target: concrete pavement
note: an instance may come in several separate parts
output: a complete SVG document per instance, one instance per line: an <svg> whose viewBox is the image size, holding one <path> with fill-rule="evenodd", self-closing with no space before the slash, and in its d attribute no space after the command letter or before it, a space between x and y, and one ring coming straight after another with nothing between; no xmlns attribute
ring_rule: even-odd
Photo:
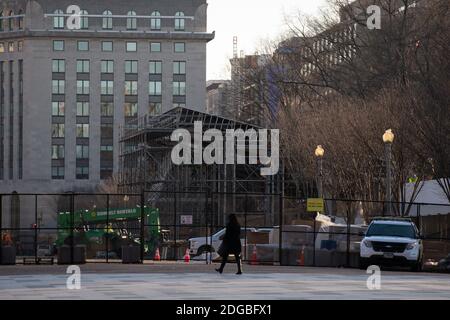
<svg viewBox="0 0 450 320"><path fill-rule="evenodd" d="M244 266L245 275L239 276L235 275L235 265L227 265L227 273L220 275L213 270L217 265L170 263L157 263L149 265L93 264L81 266L81 290L69 290L66 286L68 275L64 266L0 266L0 299L8 300L29 299L152 299L160 300L173 299L187 300L192 299L225 299L238 300L247 299L256 300L279 299L450 299L450 274L416 273L389 271L381 271L381 290L368 290L366 283L368 276L364 271L351 269L261 266Z"/></svg>

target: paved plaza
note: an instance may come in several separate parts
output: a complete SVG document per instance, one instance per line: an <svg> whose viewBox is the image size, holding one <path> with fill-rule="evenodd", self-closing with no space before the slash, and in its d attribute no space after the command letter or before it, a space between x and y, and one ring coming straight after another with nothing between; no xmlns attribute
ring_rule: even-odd
<svg viewBox="0 0 450 320"><path fill-rule="evenodd" d="M112 265L98 264L81 266L81 290L69 290L66 286L68 275L64 266L22 266L0 267L0 299L8 300L31 299L152 299L160 300L175 299L187 300L192 299L227 299L236 300L249 299L256 300L279 299L450 299L450 274L421 273L417 274L398 271L382 271L381 290L368 290L366 283L368 276L364 271L351 269L261 266L246 266L244 275L238 276L234 274L235 266L229 265L227 272L221 275L214 272L215 265L166 263L150 265Z"/></svg>

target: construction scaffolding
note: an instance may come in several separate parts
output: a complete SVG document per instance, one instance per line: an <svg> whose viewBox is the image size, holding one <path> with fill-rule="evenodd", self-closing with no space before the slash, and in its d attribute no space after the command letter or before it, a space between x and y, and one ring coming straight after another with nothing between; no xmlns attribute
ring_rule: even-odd
<svg viewBox="0 0 450 320"><path fill-rule="evenodd" d="M209 129L218 129L225 135L227 129L257 130L261 128L246 123L235 121L221 117L179 107L157 116L147 115L125 125L121 130L120 145L120 159L119 188L121 192L137 193L145 191L149 195L146 201L154 206L162 207L165 197L175 194L182 195L178 200L178 205L181 209L185 208L195 216L202 216L205 212L195 212L196 204L199 200L194 195L204 192L219 195L214 197L214 203L209 204L211 210L218 213L216 223L222 223L225 215L242 211L248 209L241 205L238 194L281 194L283 187L283 178L282 174L271 176L260 176L261 164L248 164L178 165L173 164L171 157L172 148L179 142L170 141L172 132L177 129L187 129L193 136L194 128L194 122L201 121L203 125L203 132ZM274 214L274 200L270 199L265 209L269 221Z"/></svg>

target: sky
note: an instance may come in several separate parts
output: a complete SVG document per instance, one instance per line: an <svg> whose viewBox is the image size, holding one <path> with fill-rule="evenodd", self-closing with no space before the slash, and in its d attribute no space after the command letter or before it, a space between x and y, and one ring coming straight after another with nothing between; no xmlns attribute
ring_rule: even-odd
<svg viewBox="0 0 450 320"><path fill-rule="evenodd" d="M233 54L233 37L238 36L238 52L243 50L245 54L252 54L260 48L262 43L267 39L272 40L277 39L286 29L286 18L296 16L300 10L303 14L313 15L318 13L318 9L325 3L325 0L208 0L208 31L211 32L215 31L215 39L208 44L207 50L207 78L208 80L229 78L229 60Z"/></svg>

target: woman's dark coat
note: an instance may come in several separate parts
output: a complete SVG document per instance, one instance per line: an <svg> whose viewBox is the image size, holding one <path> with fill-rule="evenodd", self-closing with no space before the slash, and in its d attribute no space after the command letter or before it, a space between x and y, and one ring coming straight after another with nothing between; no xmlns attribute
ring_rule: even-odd
<svg viewBox="0 0 450 320"><path fill-rule="evenodd" d="M228 223L225 233L221 247L219 250L219 254L222 256L227 256L231 254L240 254L242 249L241 250L241 245L240 236L241 228L239 225L229 224Z"/></svg>

